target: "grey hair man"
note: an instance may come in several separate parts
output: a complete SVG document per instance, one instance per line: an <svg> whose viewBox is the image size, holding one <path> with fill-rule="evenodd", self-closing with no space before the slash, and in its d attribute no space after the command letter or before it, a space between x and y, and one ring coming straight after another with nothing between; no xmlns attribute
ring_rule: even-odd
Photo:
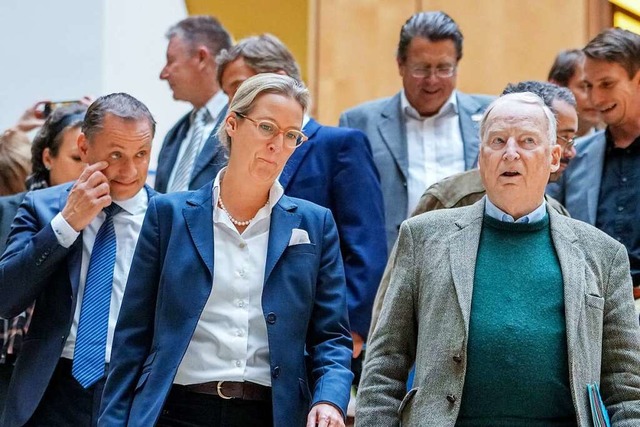
<svg viewBox="0 0 640 427"><path fill-rule="evenodd" d="M418 12L407 20L401 30L396 59L403 89L393 97L374 100L345 111L340 118L340 126L359 129L367 135L371 143L374 159L381 177L381 185L384 198L387 242L389 249L394 245L401 222L413 211L425 188L446 177L476 167L479 141L477 125L482 112L493 98L481 95L468 95L456 90L458 65L463 55L463 36L456 22L444 12Z"/></svg>
<svg viewBox="0 0 640 427"><path fill-rule="evenodd" d="M34 314L15 367L1 424L5 426L40 425L64 425L89 426L95 425L111 349L112 338L135 247L152 190L145 186L155 125L154 119L144 104L127 94L117 93L98 98L87 111L78 142L81 159L88 164L77 181L28 193L16 214L0 264L0 317L13 317L35 302Z"/></svg>
<svg viewBox="0 0 640 427"><path fill-rule="evenodd" d="M592 425L587 385L597 383L614 425L636 425L640 419L640 333L631 295L631 281L624 247L602 232L582 222L563 216L548 208L543 197L550 173L559 168L561 149L555 142L555 116L539 97L528 92L502 96L490 105L482 117L479 168L487 196L472 206L429 212L406 220L401 227L388 292L369 345L356 411L357 426L437 425ZM415 363L414 388L406 392L407 374Z"/></svg>
<svg viewBox="0 0 640 427"><path fill-rule="evenodd" d="M354 340L354 357L358 356L368 332L373 301L387 256L386 243L384 237L384 211L379 179L366 136L361 131L324 126L305 114L303 130L308 139L289 159L279 179L287 195L311 201L331 210L336 221L340 237L347 284L347 299L350 323ZM231 48L223 52L217 57L219 83L229 97L233 97L240 84L255 74L270 72L287 75L300 81L300 69L293 56L285 45L273 35L264 34L243 39Z"/></svg>
<svg viewBox="0 0 640 427"><path fill-rule="evenodd" d="M217 141L214 129L225 115L228 98L220 89L216 79L217 67L214 59L220 51L231 46L231 36L216 18L209 16L191 16L179 22L170 28L166 35L168 39L166 64L160 74L160 78L167 81L173 93L174 99L190 103L194 107L190 113L182 117L167 134L159 155L155 184L156 191L164 192L191 190L196 189L212 180L226 163L227 154Z"/></svg>

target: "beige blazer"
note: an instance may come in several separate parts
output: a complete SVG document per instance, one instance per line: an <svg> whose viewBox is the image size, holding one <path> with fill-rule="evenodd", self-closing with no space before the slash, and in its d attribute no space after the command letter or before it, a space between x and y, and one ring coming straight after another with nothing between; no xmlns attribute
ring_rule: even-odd
<svg viewBox="0 0 640 427"><path fill-rule="evenodd" d="M454 426L460 409L466 368L466 348L477 251L484 212L484 200L468 207L434 211L409 219L403 223L393 259L390 285L384 300L378 324L370 340L357 402L356 422L358 426ZM634 308L628 258L624 247L604 233L585 223L562 216L549 209L552 239L559 259L564 285L569 368L573 402L580 426L591 426L587 389L587 383L599 383L613 426L640 426L640 338L638 320ZM406 393L407 372L416 361L414 388Z"/></svg>

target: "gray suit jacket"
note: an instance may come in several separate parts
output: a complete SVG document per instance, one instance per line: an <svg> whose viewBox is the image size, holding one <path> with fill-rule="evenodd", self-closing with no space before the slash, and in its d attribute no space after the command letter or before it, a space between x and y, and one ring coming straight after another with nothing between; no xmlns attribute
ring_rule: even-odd
<svg viewBox="0 0 640 427"><path fill-rule="evenodd" d="M460 409L467 361L466 355L475 266L484 210L484 200L471 206L434 211L407 220L401 227L390 285L380 316L380 321L370 340L357 402L356 415L357 426L454 426ZM640 426L640 333L633 303L631 281L625 248L605 234L583 222L571 219L549 210L552 239L560 262L564 286L567 342L571 390L579 426L591 426L587 389L587 383L598 382L613 425L618 426ZM413 390L406 392L407 373L415 361L416 369Z"/></svg>
<svg viewBox="0 0 640 427"><path fill-rule="evenodd" d="M368 102L344 112L340 118L340 126L359 129L367 135L371 143L374 160L381 178L381 186L384 199L386 224L385 225L388 249L391 249L397 237L401 222L407 218L408 195L407 190L408 162L407 135L401 105L401 92L394 96ZM478 125L480 115L494 98L482 95L468 95L457 91L460 126L464 147L465 171L476 166L479 142Z"/></svg>
<svg viewBox="0 0 640 427"><path fill-rule="evenodd" d="M605 156L606 142L604 129L579 140L576 146L577 154L563 174L560 180L556 183L549 184L546 192L563 204L570 213L572 217L586 222L595 226Z"/></svg>

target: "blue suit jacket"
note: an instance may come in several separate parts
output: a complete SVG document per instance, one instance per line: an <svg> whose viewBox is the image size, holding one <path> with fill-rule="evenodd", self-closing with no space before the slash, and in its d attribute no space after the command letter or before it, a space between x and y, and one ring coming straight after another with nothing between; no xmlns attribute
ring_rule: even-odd
<svg viewBox="0 0 640 427"><path fill-rule="evenodd" d="M394 96L368 102L346 111L340 116L340 126L358 129L366 134L371 144L374 160L380 174L385 207L386 231L388 250L391 251L397 237L400 225L407 217L408 194L407 189L408 165L408 154L406 128L401 107L401 92ZM494 97L479 95L469 95L457 91L457 100L460 122L460 126L464 147L465 171L476 167L479 142L479 124L480 116Z"/></svg>
<svg viewBox="0 0 640 427"><path fill-rule="evenodd" d="M60 246L50 224L51 219L65 206L69 185L64 185L28 193L15 218L5 252L0 261L0 317L12 317L18 315L36 299L36 309L27 335L24 339L11 381L1 425L6 426L21 426L31 417L43 395L59 359L71 325L77 292L82 247L80 238L68 249Z"/></svg>
<svg viewBox="0 0 640 427"><path fill-rule="evenodd" d="M384 208L379 179L367 138L361 131L323 126L312 119L305 125L304 132L310 139L297 148L284 167L280 180L288 196L304 199L330 209L337 224L344 264L347 287L347 301L351 329L366 339L369 327L373 302L386 263L387 249L384 228Z"/></svg>
<svg viewBox="0 0 640 427"><path fill-rule="evenodd" d="M11 317L18 315L36 301L34 312L28 332L24 339L9 387L7 400L1 424L4 427L21 426L30 418L37 407L48 385L60 357L71 326L76 305L82 255L82 240L81 235L68 249L60 246L50 223L66 204L69 191L73 184L69 183L27 193L15 217L5 251L0 261L0 316ZM147 187L150 198L154 191Z"/></svg>
<svg viewBox="0 0 640 427"><path fill-rule="evenodd" d="M221 112L213 131L209 136L197 158L192 173L189 185L189 190L194 190L199 188L214 180L220 170L226 165L228 157L227 150L220 143L216 135L216 130L226 115L227 106ZM177 163L176 161L180 147L188 132L190 125L189 117L191 112L180 119L166 135L160 152L158 158L158 162L154 187L157 192L166 193L169 179L173 170Z"/></svg>
<svg viewBox="0 0 640 427"><path fill-rule="evenodd" d="M195 192L181 192L155 198L151 201L139 239L130 275L115 334L110 370L104 392L99 426L151 426L156 422L212 288L214 265L212 187L211 183ZM267 328L272 378L273 412L275 426L304 425L310 405L323 401L330 402L346 412L352 375L350 371L351 345L346 309L344 273L338 243L337 229L329 211L305 201L283 196L272 211L262 303ZM294 227L308 231L311 244L288 245ZM311 378L307 377L304 350L309 352Z"/></svg>
<svg viewBox="0 0 640 427"><path fill-rule="evenodd" d="M581 220L595 226L605 156L606 144L605 131L601 130L577 141L576 148L577 154L564 172L560 180L547 186L547 193L564 205L573 218Z"/></svg>

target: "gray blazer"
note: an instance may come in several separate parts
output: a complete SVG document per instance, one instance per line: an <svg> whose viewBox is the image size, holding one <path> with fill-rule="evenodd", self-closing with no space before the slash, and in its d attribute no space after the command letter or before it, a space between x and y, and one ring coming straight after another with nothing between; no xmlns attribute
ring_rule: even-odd
<svg viewBox="0 0 640 427"><path fill-rule="evenodd" d="M385 298L378 325L370 339L356 409L357 426L454 426L459 412L465 378L467 344L476 259L484 210L484 200L471 206L434 211L407 220L401 227L389 290ZM587 389L587 383L598 382L613 425L618 426L640 426L640 333L634 308L628 260L625 248L604 233L580 221L568 218L549 210L552 239L558 256L563 276L570 381L573 400L579 426L591 426ZM407 374L415 360L416 370L413 390L406 392Z"/></svg>
<svg viewBox="0 0 640 427"><path fill-rule="evenodd" d="M407 134L401 107L401 91L395 96L367 102L344 112L340 118L340 126L359 129L367 135L371 143L374 161L381 177L381 185L385 207L387 245L390 251L397 237L401 222L407 218L408 195L407 191L408 161ZM465 170L475 167L478 155L479 137L478 127L481 114L494 97L481 95L472 95L456 92L459 112L460 126L464 146Z"/></svg>
<svg viewBox="0 0 640 427"><path fill-rule="evenodd" d="M565 206L573 217L595 226L605 156L606 142L605 131L601 130L589 136L579 139L576 145L577 154L563 174L559 181L548 185L547 192Z"/></svg>

